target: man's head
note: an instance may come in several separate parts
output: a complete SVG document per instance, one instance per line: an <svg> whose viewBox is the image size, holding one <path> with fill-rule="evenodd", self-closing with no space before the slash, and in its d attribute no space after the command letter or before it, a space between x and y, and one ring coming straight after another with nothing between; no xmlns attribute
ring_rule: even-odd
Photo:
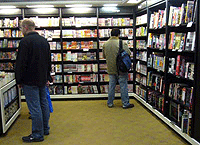
<svg viewBox="0 0 200 145"><path fill-rule="evenodd" d="M118 28L113 28L111 32L111 36L115 36L118 37L120 36L120 29Z"/></svg>
<svg viewBox="0 0 200 145"><path fill-rule="evenodd" d="M35 30L35 24L33 20L29 19L26 19L22 21L20 26L21 28L21 32L22 30L23 35L27 35L30 31L31 32Z"/></svg>

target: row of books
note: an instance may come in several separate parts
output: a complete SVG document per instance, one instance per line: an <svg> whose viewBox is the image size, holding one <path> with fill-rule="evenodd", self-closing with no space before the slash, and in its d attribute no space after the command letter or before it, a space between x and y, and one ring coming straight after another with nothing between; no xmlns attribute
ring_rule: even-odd
<svg viewBox="0 0 200 145"><path fill-rule="evenodd" d="M128 44L128 48L133 48L133 40L122 40L123 43L127 43ZM106 41L99 41L99 49L103 49L103 46Z"/></svg>
<svg viewBox="0 0 200 145"><path fill-rule="evenodd" d="M153 90L150 90L148 93L148 102L151 106L156 108L158 110L163 113L164 111L164 96L161 94Z"/></svg>
<svg viewBox="0 0 200 145"><path fill-rule="evenodd" d="M138 59L142 61L145 61L146 63L147 59L147 51L136 51L136 59Z"/></svg>
<svg viewBox="0 0 200 145"><path fill-rule="evenodd" d="M152 29L162 28L162 27L166 26L166 9L164 10L158 10L158 12L155 12L150 15L150 21L149 28Z"/></svg>
<svg viewBox="0 0 200 145"><path fill-rule="evenodd" d="M19 26L19 18L17 17L14 19L7 18L1 19L0 20L0 28L15 28Z"/></svg>
<svg viewBox="0 0 200 145"><path fill-rule="evenodd" d="M120 29L120 37L127 37L132 39L133 37L133 29L131 28L127 28L123 29ZM110 37L111 35L111 30L113 29L99 29L99 38Z"/></svg>
<svg viewBox="0 0 200 145"><path fill-rule="evenodd" d="M64 67L63 70L65 72L98 72L98 65L96 64L64 64L63 67ZM60 69L59 72L62 72L62 69Z"/></svg>
<svg viewBox="0 0 200 145"><path fill-rule="evenodd" d="M85 26L97 26L97 18L95 17L88 18L86 17L70 17L68 18L62 18L62 26L74 26L78 27Z"/></svg>
<svg viewBox="0 0 200 145"><path fill-rule="evenodd" d="M145 100L146 100L147 94L147 93L146 89L143 88L139 85L134 86L136 87L136 91L135 91L137 95L144 99Z"/></svg>
<svg viewBox="0 0 200 145"><path fill-rule="evenodd" d="M166 34L157 34L149 33L148 36L148 40L147 47L153 48L156 49L160 49L161 50L166 48Z"/></svg>
<svg viewBox="0 0 200 145"><path fill-rule="evenodd" d="M147 27L142 27L144 26L137 28L136 31L136 36L147 36Z"/></svg>
<svg viewBox="0 0 200 145"><path fill-rule="evenodd" d="M103 63L99 64L99 71L102 72L106 72L107 70L107 64L106 63Z"/></svg>
<svg viewBox="0 0 200 145"><path fill-rule="evenodd" d="M154 89L154 91L157 91L161 93L165 93L163 92L164 90L164 85L163 80L164 82L163 78L164 80L163 76L159 75L160 74L155 74L151 71L149 71L147 77L147 86L148 86Z"/></svg>
<svg viewBox="0 0 200 145"><path fill-rule="evenodd" d="M0 48L17 48L19 46L20 40L14 40L2 39L4 40L0 40Z"/></svg>
<svg viewBox="0 0 200 145"><path fill-rule="evenodd" d="M97 49L97 42L95 41L74 41L70 42L63 42L63 48L64 50L67 49L65 50L70 49Z"/></svg>
<svg viewBox="0 0 200 145"><path fill-rule="evenodd" d="M146 86L146 76L144 76L140 74L136 73L136 80L135 78L136 82L137 82L145 86Z"/></svg>
<svg viewBox="0 0 200 145"><path fill-rule="evenodd" d="M133 26L133 19L127 18L99 18L99 26Z"/></svg>
<svg viewBox="0 0 200 145"><path fill-rule="evenodd" d="M157 70L157 71L161 71L164 72L165 70L165 56L162 55L164 54L158 53L153 53L148 56L147 65L149 67L151 67Z"/></svg>
<svg viewBox="0 0 200 145"><path fill-rule="evenodd" d="M17 95L17 91L16 86L13 87L3 93L4 101L4 107L5 107L10 103L14 100L12 99L15 99Z"/></svg>
<svg viewBox="0 0 200 145"><path fill-rule="evenodd" d="M100 85L100 93L103 94L108 93L109 89L109 85ZM128 90L129 94L131 92L133 92L133 84L128 84ZM116 85L115 89L115 93L120 93L120 85Z"/></svg>
<svg viewBox="0 0 200 145"><path fill-rule="evenodd" d="M175 121L177 125L181 128L182 132L188 134L190 137L191 135L191 127L192 115L191 111L186 109L178 103L176 103L172 101L170 101L169 110L169 117Z"/></svg>
<svg viewBox="0 0 200 145"><path fill-rule="evenodd" d="M193 0L188 0L187 3L187 4L182 3L181 7L178 7L170 6L169 14L169 18L168 25L175 26L193 21L194 15L195 5L195 1Z"/></svg>
<svg viewBox="0 0 200 145"><path fill-rule="evenodd" d="M13 63L8 62L6 63L0 63L0 70L14 70L14 66Z"/></svg>
<svg viewBox="0 0 200 145"><path fill-rule="evenodd" d="M147 23L147 14L146 14L136 17L136 25L145 24Z"/></svg>
<svg viewBox="0 0 200 145"><path fill-rule="evenodd" d="M75 53L71 53L71 51L66 52L68 53L63 53L63 61L75 61L73 62L78 61L92 61L96 60L96 52L87 52Z"/></svg>
<svg viewBox="0 0 200 145"><path fill-rule="evenodd" d="M52 40L54 38L60 38L60 30L45 30L47 29L41 30L37 30L36 28L36 32L40 33L38 34L40 35L47 39L48 40Z"/></svg>
<svg viewBox="0 0 200 145"><path fill-rule="evenodd" d="M11 103L8 107L4 108L5 112L4 120L6 124L10 121L13 116L17 111L18 110L20 105L18 99L17 99Z"/></svg>
<svg viewBox="0 0 200 145"><path fill-rule="evenodd" d="M90 29L84 29L82 30L62 30L62 37L65 38L86 38L97 37L97 29L92 30Z"/></svg>
<svg viewBox="0 0 200 145"><path fill-rule="evenodd" d="M147 49L147 45L146 40L136 40L136 49L139 50L143 49Z"/></svg>
<svg viewBox="0 0 200 145"><path fill-rule="evenodd" d="M0 60L8 59L11 60L16 60L17 52L16 51L12 52L14 51L10 52L4 52L0 51Z"/></svg>
<svg viewBox="0 0 200 145"><path fill-rule="evenodd" d="M40 18L37 16L35 17L30 17L30 19L32 19L35 23L36 27L54 27L59 26L60 17L59 19L59 17L57 18L54 17Z"/></svg>
<svg viewBox="0 0 200 145"><path fill-rule="evenodd" d="M184 51L182 50L189 51L194 51L195 49L195 44L196 32L188 32L186 36L186 33L181 33L171 32L170 35L169 41L169 45L168 49L179 51Z"/></svg>
<svg viewBox="0 0 200 145"><path fill-rule="evenodd" d="M189 62L186 57L179 55L178 54L177 58L169 58L169 64L168 73L170 73L179 77L185 78L187 79L194 80L194 70L195 64L193 62Z"/></svg>
<svg viewBox="0 0 200 145"><path fill-rule="evenodd" d="M88 82L98 82L98 75L96 74L87 74L77 75L73 74L75 75L64 75L64 83L73 83ZM57 76L62 77L61 75L57 75ZM62 83L62 80L61 81Z"/></svg>
<svg viewBox="0 0 200 145"><path fill-rule="evenodd" d="M68 53L63 53L63 61L75 61L73 62L80 61L91 61L96 60L96 54L95 52L79 53L71 53L71 51L66 52ZM51 61L62 61L62 54L60 53L51 53Z"/></svg>
<svg viewBox="0 0 200 145"><path fill-rule="evenodd" d="M0 37L6 37L10 38L15 37L13 38L19 37L23 37L22 31L18 30L4 29L5 30L0 30Z"/></svg>
<svg viewBox="0 0 200 145"><path fill-rule="evenodd" d="M77 86L64 86L64 94L97 94L98 92L97 86L95 85L79 85Z"/></svg>
<svg viewBox="0 0 200 145"><path fill-rule="evenodd" d="M177 83L170 83L169 88L169 97L173 99L174 100L176 100L185 105L189 108L192 109L191 107L192 103L193 91L193 87L189 87L187 84Z"/></svg>
<svg viewBox="0 0 200 145"><path fill-rule="evenodd" d="M140 63L140 61L137 61L136 68L136 72L140 73L144 75L148 74L147 73L147 66L143 64Z"/></svg>

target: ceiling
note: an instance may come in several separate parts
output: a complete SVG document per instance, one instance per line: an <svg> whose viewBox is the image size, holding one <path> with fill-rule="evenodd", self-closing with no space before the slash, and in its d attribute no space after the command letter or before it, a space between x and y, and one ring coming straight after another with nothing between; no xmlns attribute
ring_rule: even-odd
<svg viewBox="0 0 200 145"><path fill-rule="evenodd" d="M54 7L63 7L67 4L92 4L92 6L95 6L99 7L104 5L102 4L118 4L118 6L135 6L136 4L127 3L128 0L64 0L66 1L60 0L1 0L0 5L1 6L9 5L13 5L19 7L25 7L27 5L54 5ZM141 0L137 0L139 1Z"/></svg>

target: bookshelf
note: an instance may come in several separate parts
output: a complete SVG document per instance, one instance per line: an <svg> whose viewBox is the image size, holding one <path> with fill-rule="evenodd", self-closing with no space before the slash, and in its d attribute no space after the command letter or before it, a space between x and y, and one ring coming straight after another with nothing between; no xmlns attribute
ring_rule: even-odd
<svg viewBox="0 0 200 145"><path fill-rule="evenodd" d="M135 93L143 99L146 100L147 94L147 55L147 30L148 32L147 25L147 12L146 8L145 8L136 12L136 17L135 34L134 43L135 43L134 47L135 57L134 55L135 61L134 60L135 69L134 67L135 72L134 75L136 79L135 82L134 87Z"/></svg>
<svg viewBox="0 0 200 145"><path fill-rule="evenodd" d="M198 82L197 77L198 72L196 67L199 63L198 59L198 44L195 38L198 38L199 26L199 20L197 17L195 21L192 15L188 15L189 9L193 3L198 8L198 0L193 2L185 0L174 1L168 0L170 1L159 1L154 4L150 5L147 4L146 11L148 19L147 28L147 76L146 87L140 82L138 86L147 90L146 97L145 100L136 88L136 98L161 119L165 122L184 138L192 144L198 144L199 138L196 134L200 132L196 128L199 113L196 114L196 108L198 97L196 90ZM138 82L137 75L136 77L136 85ZM196 9L196 16L199 13ZM136 76L137 74L137 64L136 65ZM141 9L136 12L140 13ZM183 14L185 9L186 15ZM137 59L137 52L136 54L136 61ZM184 118L185 115L189 117ZM136 40L137 42L137 35Z"/></svg>
<svg viewBox="0 0 200 145"><path fill-rule="evenodd" d="M120 28L122 32L121 38L128 43L130 49L133 51L133 14L132 7L119 7L117 13L104 11L103 8L97 7L91 7L93 8L84 9L81 13L72 9L74 8L49 8L45 9L27 8L22 8L13 14L7 17L13 20L18 17L18 25L20 20L27 18L33 19L36 24L36 31L41 35L46 38L50 45L52 66L52 73L54 80L54 84L49 87L52 98L60 99L65 98L88 98L88 94L92 99L91 94L96 98L97 94L101 94L105 97L107 96L109 79L106 69L106 62L102 57L102 48L103 44L110 36L110 30L115 27ZM3 46L4 42L12 39L20 41L22 36L16 38L14 37L9 38L5 37L0 37L2 45L0 49L2 58L0 62L5 63L6 61L6 65L1 65L3 70L9 68L7 62L12 62L12 69L6 71L13 71L15 59L9 57L15 55L11 55L9 51L13 51L16 53L17 48L10 48ZM133 93L133 69L129 73L129 93ZM19 31L19 27L17 26L14 28L9 28L9 31L15 30ZM2 27L3 36L6 28ZM116 93L119 92L119 88L116 88ZM109 20L110 24L104 21ZM8 56L8 59L2 56ZM2 19L6 16L2 15ZM9 55L5 54L9 52ZM133 59L133 52L132 57Z"/></svg>
<svg viewBox="0 0 200 145"><path fill-rule="evenodd" d="M16 51L19 44L20 39L22 38L22 34L18 27L18 24L22 17L21 13L22 14L20 9L16 9L13 13L6 13L7 12L2 10L4 9L0 9L0 49L0 70L8 72L13 72L13 70L16 58ZM5 13L3 13L4 11Z"/></svg>
<svg viewBox="0 0 200 145"><path fill-rule="evenodd" d="M108 12L106 11L102 8L98 8L99 15L98 16L98 30L99 38L98 36L99 42L99 71L100 79L99 83L100 89L100 93L106 94L108 93L109 77L106 71L106 61L107 60L103 59L102 47L103 49L103 43L109 39L111 30L113 28L119 28L121 32L120 39L122 39L122 41L127 43L129 48L132 52L131 57L133 61L133 12L132 8L128 7L129 8L120 7L117 9L121 11L119 12ZM133 83L132 85L133 77L133 69L129 71L128 88L128 92L131 93L133 92ZM116 87L116 93L119 93L120 88L118 84Z"/></svg>

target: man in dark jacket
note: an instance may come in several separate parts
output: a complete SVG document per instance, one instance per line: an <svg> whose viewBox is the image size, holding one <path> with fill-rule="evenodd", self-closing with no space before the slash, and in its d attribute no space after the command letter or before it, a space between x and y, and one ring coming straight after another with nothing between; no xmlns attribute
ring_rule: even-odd
<svg viewBox="0 0 200 145"><path fill-rule="evenodd" d="M50 115L47 97L46 96L46 90L45 88L47 83L49 83L50 74L51 66L51 60L50 47L46 39L39 35L35 30L35 24L31 19L26 19L22 21L21 26L22 33L24 34L24 38L20 42L16 61L15 74L17 84L22 87L25 95L27 104L30 112L31 112L32 124L32 134L28 136L22 137L23 142L38 142L44 140L44 135L49 135L49 119Z"/></svg>

